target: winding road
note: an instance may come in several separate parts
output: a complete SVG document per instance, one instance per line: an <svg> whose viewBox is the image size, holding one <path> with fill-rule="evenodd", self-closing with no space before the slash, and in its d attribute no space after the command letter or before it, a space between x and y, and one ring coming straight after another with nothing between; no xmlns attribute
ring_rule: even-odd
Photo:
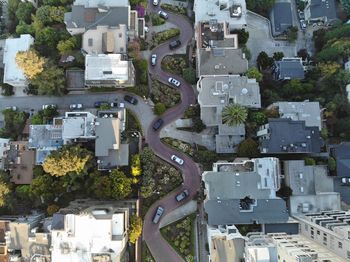
<svg viewBox="0 0 350 262"><path fill-rule="evenodd" d="M146 141L158 157L174 165L170 158L171 155L175 154L184 159L184 166L175 166L182 171L184 183L178 188L152 205L145 216L143 232L143 237L146 242L149 249L157 262L174 262L183 261L182 257L175 251L161 235L159 229L159 223L155 225L152 221L156 209L159 205L165 208L164 216L173 210L184 204L195 196L200 186L200 170L194 161L189 157L168 147L161 142L159 134L160 130L154 131L151 124L146 134ZM161 61L166 55L171 54L168 41L153 49L152 53L157 54L158 63L155 67L149 66L149 73L157 78L160 82L168 83L167 79L171 76L182 82L179 90L181 94L181 103L165 112L161 117L164 121L163 127L181 117L188 106L195 103L196 97L191 85L186 82L183 78L166 72L161 70ZM179 38L182 44L186 46L192 38L193 34L193 28L191 23L186 17L167 12L169 16L167 20L179 28L181 32ZM185 201L178 203L174 197L185 189L189 190L190 195ZM162 9L158 7L152 7L151 1L149 4L151 12L157 12Z"/></svg>

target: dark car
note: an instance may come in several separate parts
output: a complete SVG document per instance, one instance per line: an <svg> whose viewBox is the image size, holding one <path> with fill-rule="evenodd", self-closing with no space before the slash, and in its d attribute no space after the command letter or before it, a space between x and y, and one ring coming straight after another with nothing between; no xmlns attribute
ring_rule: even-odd
<svg viewBox="0 0 350 262"><path fill-rule="evenodd" d="M158 223L161 217L164 212L164 208L160 206L158 206L158 207L155 214L153 219L153 223L156 224Z"/></svg>
<svg viewBox="0 0 350 262"><path fill-rule="evenodd" d="M105 101L98 101L94 103L95 108L100 108L102 106L109 106L110 105L109 102Z"/></svg>
<svg viewBox="0 0 350 262"><path fill-rule="evenodd" d="M169 47L170 49L174 49L180 46L181 45L181 41L180 40L177 40L173 41L169 43Z"/></svg>
<svg viewBox="0 0 350 262"><path fill-rule="evenodd" d="M159 119L155 121L153 125L153 129L156 131L163 125L164 121L160 118Z"/></svg>
<svg viewBox="0 0 350 262"><path fill-rule="evenodd" d="M189 194L188 190L184 190L184 191L177 195L176 197L176 201L180 202L181 201L186 198Z"/></svg>
<svg viewBox="0 0 350 262"><path fill-rule="evenodd" d="M139 102L138 101L136 98L129 95L125 95L124 98L125 101L130 103L131 104L135 105Z"/></svg>

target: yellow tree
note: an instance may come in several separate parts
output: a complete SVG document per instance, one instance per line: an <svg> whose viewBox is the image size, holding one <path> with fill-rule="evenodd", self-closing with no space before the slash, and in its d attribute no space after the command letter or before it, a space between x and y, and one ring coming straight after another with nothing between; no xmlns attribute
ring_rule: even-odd
<svg viewBox="0 0 350 262"><path fill-rule="evenodd" d="M26 51L21 51L16 54L16 62L18 66L22 69L27 78L31 80L32 79L44 70L45 59L37 55L37 53L33 50L30 50Z"/></svg>
<svg viewBox="0 0 350 262"><path fill-rule="evenodd" d="M322 62L317 65L317 66L320 70L321 74L325 77L328 77L332 75L337 72L337 71L340 67L340 64L339 64L335 62Z"/></svg>
<svg viewBox="0 0 350 262"><path fill-rule="evenodd" d="M138 239L140 236L142 232L142 219L139 217L135 215L133 215L132 217L131 215L130 222L129 239L130 242L134 244L135 244Z"/></svg>
<svg viewBox="0 0 350 262"><path fill-rule="evenodd" d="M8 184L4 182L0 182L0 207L5 206L7 201L6 201L8 197L10 192L11 192L10 188Z"/></svg>
<svg viewBox="0 0 350 262"><path fill-rule="evenodd" d="M51 204L53 205L49 205L47 208L48 217L49 216L51 216L55 213L59 211L60 207L55 204Z"/></svg>
<svg viewBox="0 0 350 262"><path fill-rule="evenodd" d="M60 177L58 176L63 176L71 172L79 174L86 170L86 165L91 158L91 152L79 146L68 146L52 152L45 160L42 166L45 172L51 174L49 175Z"/></svg>

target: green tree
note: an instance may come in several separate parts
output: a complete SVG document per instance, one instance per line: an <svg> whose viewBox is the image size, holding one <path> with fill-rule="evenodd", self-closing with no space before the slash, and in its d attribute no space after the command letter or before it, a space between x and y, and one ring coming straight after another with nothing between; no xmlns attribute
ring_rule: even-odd
<svg viewBox="0 0 350 262"><path fill-rule="evenodd" d="M262 15L266 16L270 13L269 12L275 3L275 0L258 0L260 1L254 0L248 0L246 1L247 9L256 12Z"/></svg>
<svg viewBox="0 0 350 262"><path fill-rule="evenodd" d="M110 174L110 176L112 184L112 198L117 199L123 199L130 195L132 191L132 179L127 177L122 171L118 170L113 170Z"/></svg>
<svg viewBox="0 0 350 262"><path fill-rule="evenodd" d="M344 8L348 15L350 15L350 1L348 0L340 0L340 2L343 8Z"/></svg>
<svg viewBox="0 0 350 262"><path fill-rule="evenodd" d="M298 36L298 27L294 26L290 27L289 28L287 34L287 40L292 43L293 43L297 40Z"/></svg>
<svg viewBox="0 0 350 262"><path fill-rule="evenodd" d="M143 59L137 59L133 61L135 62L134 63L135 69L137 73L136 75L138 76L137 79L137 81L141 84L148 84L148 64L147 60Z"/></svg>
<svg viewBox="0 0 350 262"><path fill-rule="evenodd" d="M251 112L250 115L250 120L255 123L259 126L265 124L267 122L267 118L265 114L262 112Z"/></svg>
<svg viewBox="0 0 350 262"><path fill-rule="evenodd" d="M192 125L193 131L199 133L203 131L205 128L206 130L206 126L203 122L200 117L194 117L192 120Z"/></svg>
<svg viewBox="0 0 350 262"><path fill-rule="evenodd" d="M24 21L20 21L18 25L16 27L16 33L20 35L23 34L34 34L34 29L32 25L30 24L25 23Z"/></svg>
<svg viewBox="0 0 350 262"><path fill-rule="evenodd" d="M155 104L154 108L154 112L156 115L160 115L164 113L166 111L166 107L163 103L159 102Z"/></svg>
<svg viewBox="0 0 350 262"><path fill-rule="evenodd" d="M59 35L55 29L51 27L44 27L44 28L38 31L36 31L35 36L35 47L40 50L49 48L49 50L55 50L57 46L59 39ZM43 53L42 51L39 52Z"/></svg>
<svg viewBox="0 0 350 262"><path fill-rule="evenodd" d="M67 175L69 173L75 173L80 174L86 172L87 164L89 160L91 160L92 156L91 152L77 145L78 146L66 146L59 149L55 151L52 151L50 155L46 157L46 158L42 166L45 172L50 174L50 175L59 177Z"/></svg>
<svg viewBox="0 0 350 262"><path fill-rule="evenodd" d="M32 180L32 184L30 185L31 189L31 193L37 198L38 198L42 197L45 201L52 200L54 197L55 192L53 192L52 187L54 180L50 175L46 174L36 177Z"/></svg>
<svg viewBox="0 0 350 262"><path fill-rule="evenodd" d="M142 179L142 183L140 191L141 196L146 199L152 196L156 190L156 185L155 180L150 176L146 176L147 172L146 171Z"/></svg>
<svg viewBox="0 0 350 262"><path fill-rule="evenodd" d="M259 157L260 153L259 146L257 142L251 138L247 138L238 145L237 154L237 156L242 157L248 157L252 158L255 157Z"/></svg>
<svg viewBox="0 0 350 262"><path fill-rule="evenodd" d="M4 84L1 84L1 91L2 89L1 95L6 96L10 96L14 95L13 86L10 85L6 83L2 83Z"/></svg>
<svg viewBox="0 0 350 262"><path fill-rule="evenodd" d="M44 71L39 74L33 79L32 79L31 83L33 86L37 91L39 95L47 95L51 96L53 95L60 96L66 93L66 86L65 75L63 69L60 68L55 66L49 66L44 69Z"/></svg>
<svg viewBox="0 0 350 262"><path fill-rule="evenodd" d="M37 113L32 116L31 120L31 124L36 125L44 124L48 124L53 118L59 115L59 114L56 107L55 107L50 106L42 110L39 110Z"/></svg>
<svg viewBox="0 0 350 262"><path fill-rule="evenodd" d="M131 215L130 222L129 239L129 241L133 244L135 244L140 236L141 236L142 230L142 219L139 217L135 215L133 215L132 217Z"/></svg>
<svg viewBox="0 0 350 262"><path fill-rule="evenodd" d="M340 67L340 65L338 63L330 61L331 62L322 62L317 65L318 69L322 72L321 73L324 77L328 77L336 73Z"/></svg>
<svg viewBox="0 0 350 262"><path fill-rule="evenodd" d="M315 159L314 159L310 157L305 157L304 159L305 165L311 165L309 166L313 165L316 165L316 163Z"/></svg>
<svg viewBox="0 0 350 262"><path fill-rule="evenodd" d="M321 136L325 141L328 137L328 129L325 127L321 129Z"/></svg>
<svg viewBox="0 0 350 262"><path fill-rule="evenodd" d="M334 76L334 82L333 82L337 87L342 88L346 87L346 85L350 83L350 72L348 70L340 69Z"/></svg>
<svg viewBox="0 0 350 262"><path fill-rule="evenodd" d="M196 82L196 73L194 69L189 67L190 68L184 68L182 71L183 77L187 82L191 84L195 84Z"/></svg>
<svg viewBox="0 0 350 262"><path fill-rule="evenodd" d="M72 4L73 2L73 0L43 0L43 5L56 6L68 6Z"/></svg>
<svg viewBox="0 0 350 262"><path fill-rule="evenodd" d="M1 181L0 184L0 207L2 207L8 205L8 201L10 196L11 190L10 184L6 183Z"/></svg>
<svg viewBox="0 0 350 262"><path fill-rule="evenodd" d="M229 126L234 126L245 123L246 120L248 115L248 112L246 108L238 104L228 104L222 111L222 121Z"/></svg>
<svg viewBox="0 0 350 262"><path fill-rule="evenodd" d="M273 59L268 56L266 52L262 51L263 52L260 52L257 58L257 64L260 70L264 70L271 67L273 64Z"/></svg>
<svg viewBox="0 0 350 262"><path fill-rule="evenodd" d="M36 14L36 18L40 20L40 22L44 25L48 25L54 23L63 23L64 18L65 8L61 6L57 7L55 6L43 5L37 9Z"/></svg>
<svg viewBox="0 0 350 262"><path fill-rule="evenodd" d="M28 117L28 115L24 112L20 112L14 111L11 109L7 109L2 112L4 117L5 122L5 126L4 127L0 129L0 137L6 138L10 138L14 140L18 139L18 138L22 133L26 121Z"/></svg>
<svg viewBox="0 0 350 262"><path fill-rule="evenodd" d="M246 76L251 79L256 79L257 83L258 82L262 81L263 77L262 73L260 73L260 71L255 67L251 67L251 69L250 67L246 73Z"/></svg>
<svg viewBox="0 0 350 262"><path fill-rule="evenodd" d="M302 58L302 60L306 60L310 59L310 56L308 52L307 53L307 49L301 49L297 52L297 56Z"/></svg>
<svg viewBox="0 0 350 262"><path fill-rule="evenodd" d="M249 32L244 29L236 29L231 33L239 35L238 36L238 42L240 46L242 46L246 44L249 38Z"/></svg>
<svg viewBox="0 0 350 262"><path fill-rule="evenodd" d="M57 45L57 48L60 54L62 55L66 54L70 52L77 47L77 41L75 37L70 37L69 39L65 40L60 40Z"/></svg>
<svg viewBox="0 0 350 262"><path fill-rule="evenodd" d="M336 161L333 157L329 157L328 160L328 167L330 171L334 172L336 169Z"/></svg>
<svg viewBox="0 0 350 262"><path fill-rule="evenodd" d="M31 15L35 9L32 4L33 3L27 2L20 2L18 5L17 9L15 14L18 20L26 23L30 23L31 21Z"/></svg>
<svg viewBox="0 0 350 262"><path fill-rule="evenodd" d="M31 199L32 195L31 194L31 189L30 185L20 185L16 187L15 191L16 197L17 197L22 200L26 200Z"/></svg>
<svg viewBox="0 0 350 262"><path fill-rule="evenodd" d="M37 76L39 74L44 70L45 59L37 55L37 53L33 50L29 50L27 51L21 51L16 54L16 61L17 65L21 68L28 79L30 80Z"/></svg>
<svg viewBox="0 0 350 262"><path fill-rule="evenodd" d="M47 213L49 217L54 216L52 215L59 211L60 207L59 206L55 204L52 204L48 206L47 209Z"/></svg>
<svg viewBox="0 0 350 262"><path fill-rule="evenodd" d="M92 187L93 194L98 198L101 199L110 199L112 196L112 182L109 176L104 176L98 173L99 174L94 174L94 181Z"/></svg>
<svg viewBox="0 0 350 262"><path fill-rule="evenodd" d="M282 52L274 52L273 54L273 58L275 61L279 61L283 59L284 55L284 53Z"/></svg>
<svg viewBox="0 0 350 262"><path fill-rule="evenodd" d="M278 196L282 198L288 198L292 195L293 191L290 187L286 186L283 186L276 192L277 196Z"/></svg>

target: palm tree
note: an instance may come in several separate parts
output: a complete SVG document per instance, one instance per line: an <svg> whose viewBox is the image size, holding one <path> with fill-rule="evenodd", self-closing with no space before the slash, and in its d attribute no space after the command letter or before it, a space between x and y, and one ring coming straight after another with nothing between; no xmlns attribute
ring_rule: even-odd
<svg viewBox="0 0 350 262"><path fill-rule="evenodd" d="M228 104L222 111L222 121L229 126L235 126L241 124L242 124L246 121L248 114L247 109L244 107L238 104Z"/></svg>

